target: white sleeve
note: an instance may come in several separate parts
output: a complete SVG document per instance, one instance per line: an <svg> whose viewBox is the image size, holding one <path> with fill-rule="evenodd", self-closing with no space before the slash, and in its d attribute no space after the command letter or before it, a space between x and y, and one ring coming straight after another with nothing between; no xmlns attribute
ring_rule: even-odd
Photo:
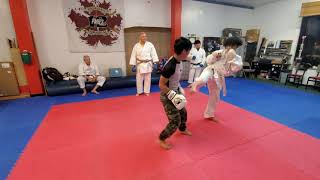
<svg viewBox="0 0 320 180"><path fill-rule="evenodd" d="M83 64L81 64L83 63L79 64L78 68L78 72L79 76L85 76L84 69L83 68Z"/></svg>
<svg viewBox="0 0 320 180"><path fill-rule="evenodd" d="M236 73L241 70L243 66L242 57L238 55L237 54L235 60L231 65L231 71L232 73Z"/></svg>
<svg viewBox="0 0 320 180"><path fill-rule="evenodd" d="M192 48L189 53L190 56L193 56L194 48Z"/></svg>
<svg viewBox="0 0 320 180"><path fill-rule="evenodd" d="M95 63L94 67L96 72L96 74L94 75L99 76L100 76L100 72L98 67Z"/></svg>
<svg viewBox="0 0 320 180"><path fill-rule="evenodd" d="M136 44L133 48L131 55L129 64L132 65L136 65L136 54L137 56L136 48Z"/></svg>
<svg viewBox="0 0 320 180"><path fill-rule="evenodd" d="M189 53L189 54L186 59L188 61L192 61L192 49Z"/></svg>
<svg viewBox="0 0 320 180"><path fill-rule="evenodd" d="M243 64L242 57L240 55L236 55L236 57L234 63L234 64L239 66L243 66Z"/></svg>
<svg viewBox="0 0 320 180"><path fill-rule="evenodd" d="M225 56L227 64L229 62L235 61L233 60L236 58L236 54L235 50L231 49L230 50L225 52L226 53Z"/></svg>
<svg viewBox="0 0 320 180"><path fill-rule="evenodd" d="M236 55L235 59L230 63L230 67L225 76L230 76L234 74L235 74L241 70L243 66L242 57L238 55Z"/></svg>
<svg viewBox="0 0 320 180"><path fill-rule="evenodd" d="M215 62L215 58L214 60L213 54L211 54L207 56L206 61L207 65L210 65L214 63Z"/></svg>
<svg viewBox="0 0 320 180"><path fill-rule="evenodd" d="M204 49L202 49L202 59L201 64L203 64L204 65L206 61L206 51L205 53Z"/></svg>
<svg viewBox="0 0 320 180"><path fill-rule="evenodd" d="M154 46L155 45L152 45L151 50L151 55L153 62L154 63L159 62L159 59L157 55L156 50Z"/></svg>

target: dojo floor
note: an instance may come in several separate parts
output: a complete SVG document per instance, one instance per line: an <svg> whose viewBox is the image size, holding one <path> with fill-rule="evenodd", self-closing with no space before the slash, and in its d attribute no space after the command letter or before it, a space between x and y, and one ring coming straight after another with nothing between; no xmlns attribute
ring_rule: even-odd
<svg viewBox="0 0 320 180"><path fill-rule="evenodd" d="M173 144L173 149L169 151L161 150L157 143L158 134L167 123L159 98L158 90L156 86L151 89L155 92L149 97L134 97L134 88L102 92L100 96L90 95L84 98L75 95L56 97L38 97L22 100L0 102L1 131L0 142L1 147L0 154L0 179L20 179L45 180L57 179L76 180L89 179L132 180L199 179L203 180L212 179L274 179L320 179L320 116L318 112L320 95L270 85L254 81L241 79L227 79L228 94L219 105L216 115L219 123L208 122L202 118L202 113L207 101L206 88L201 89L203 93L193 95L187 94L188 102L188 127L193 132L193 137L187 137L177 133L168 141Z"/></svg>

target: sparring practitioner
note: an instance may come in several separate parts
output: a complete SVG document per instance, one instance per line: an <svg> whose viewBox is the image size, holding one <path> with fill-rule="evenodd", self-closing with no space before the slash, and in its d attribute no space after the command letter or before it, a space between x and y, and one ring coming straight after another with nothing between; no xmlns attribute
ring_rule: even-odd
<svg viewBox="0 0 320 180"><path fill-rule="evenodd" d="M170 149L171 145L166 142L167 138L168 138L178 129L182 134L192 136L191 132L187 129L186 125L187 117L187 112L185 107L186 101L183 90L180 84L180 77L182 73L182 65L181 61L186 60L192 47L192 43L187 39L183 37L175 40L174 47L174 55L168 60L163 69L161 75L159 83L160 91L161 89L160 98L163 106L169 121L169 122L165 128L161 133L159 137L159 142L161 147L165 149Z"/></svg>
<svg viewBox="0 0 320 180"><path fill-rule="evenodd" d="M159 62L159 60L154 46L151 42L147 41L147 37L146 33L142 32L140 35L140 40L133 48L129 64L132 66L132 71L135 72L136 70L136 82L137 92L136 96L138 96L144 93L145 93L148 97L150 93L151 79L151 74L153 70L153 64Z"/></svg>
<svg viewBox="0 0 320 180"><path fill-rule="evenodd" d="M220 92L223 88L223 95L226 96L226 90L225 79L224 77L233 75L234 74L241 70L243 64L241 56L237 55L235 51L238 47L242 45L241 39L236 37L231 37L224 41L224 45L225 49L216 51L207 57L207 63L208 65L201 74L199 78L191 85L191 92L196 92L199 85L204 85L206 82L209 92L209 98L207 106L203 116L206 118L215 121L214 114L217 104L220 99Z"/></svg>
<svg viewBox="0 0 320 180"><path fill-rule="evenodd" d="M98 88L103 86L103 85L106 80L106 78L100 75L98 67L93 63L91 61L89 56L87 55L86 54L83 58L83 62L80 64L79 65L78 70L79 76L77 79L79 85L82 90L83 88L83 92L82 96L86 96L87 92L85 85L86 82L97 82L96 86L94 88L91 92L96 94L100 94L99 93L97 90Z"/></svg>
<svg viewBox="0 0 320 180"><path fill-rule="evenodd" d="M197 39L194 43L194 48L191 49L189 57L190 56L191 56L190 67L188 83L190 84L194 82L195 79L199 77L203 66L204 66L206 59L206 53L204 49L202 48L201 47L201 42L198 40Z"/></svg>

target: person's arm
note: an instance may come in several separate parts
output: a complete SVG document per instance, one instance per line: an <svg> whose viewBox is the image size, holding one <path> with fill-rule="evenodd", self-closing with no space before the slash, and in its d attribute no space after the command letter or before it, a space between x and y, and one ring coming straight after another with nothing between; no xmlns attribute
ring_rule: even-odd
<svg viewBox="0 0 320 180"><path fill-rule="evenodd" d="M193 49L191 49L188 56L187 55L186 61L190 61L194 60L195 57L192 56L194 56L193 53Z"/></svg>
<svg viewBox="0 0 320 180"><path fill-rule="evenodd" d="M159 61L159 59L157 55L156 50L154 46L155 45L152 45L151 50L151 56L153 63L158 63Z"/></svg>
<svg viewBox="0 0 320 180"><path fill-rule="evenodd" d="M131 55L130 62L128 63L132 66L135 66L136 64L137 59L136 58L137 54L136 49L136 44L133 48Z"/></svg>
<svg viewBox="0 0 320 180"><path fill-rule="evenodd" d="M161 92L166 93L168 93L170 90L168 86L167 86L169 79L175 72L175 68L176 67L172 66L171 59L169 59L165 66L164 66L162 71L161 74L159 82L159 87L161 91Z"/></svg>
<svg viewBox="0 0 320 180"><path fill-rule="evenodd" d="M81 64L79 64L78 68L78 72L79 76L84 76L85 78L86 74L84 72L83 65Z"/></svg>
<svg viewBox="0 0 320 180"><path fill-rule="evenodd" d="M238 55L237 54L235 60L231 63L230 68L230 74L234 74L238 72L242 69L243 66L242 57Z"/></svg>
<svg viewBox="0 0 320 180"><path fill-rule="evenodd" d="M225 55L226 61L225 68L226 72L225 72L224 76L229 76L233 73L233 69L235 71L239 68L236 68L232 65L235 63L236 59L236 54L235 50L231 49L227 51Z"/></svg>
<svg viewBox="0 0 320 180"><path fill-rule="evenodd" d="M160 91L164 93L165 94L167 94L170 90L168 86L167 85L169 79L164 77L164 76L161 75L160 77L159 84Z"/></svg>
<svg viewBox="0 0 320 180"><path fill-rule="evenodd" d="M190 53L185 60L186 61L192 61L193 59L193 57Z"/></svg>
<svg viewBox="0 0 320 180"><path fill-rule="evenodd" d="M217 60L216 55L215 57L215 52L213 52L213 53L207 56L206 61L206 62L208 66L214 64Z"/></svg>
<svg viewBox="0 0 320 180"><path fill-rule="evenodd" d="M92 82L96 82L98 77L99 75L100 77L100 72L98 66L95 64L93 64L94 70L95 70L95 74L93 76L89 77L89 81Z"/></svg>
<svg viewBox="0 0 320 180"><path fill-rule="evenodd" d="M100 76L100 72L98 67L95 63L94 67L95 67L96 74L94 75L99 76Z"/></svg>
<svg viewBox="0 0 320 180"><path fill-rule="evenodd" d="M206 53L203 48L202 50L201 48L202 52L202 59L201 64L204 66L206 62Z"/></svg>
<svg viewBox="0 0 320 180"><path fill-rule="evenodd" d="M171 57L163 68L159 82L159 87L161 91L161 92L166 93L168 93L170 90L168 86L167 86L169 79L175 72L175 66L172 65L171 59Z"/></svg>
<svg viewBox="0 0 320 180"><path fill-rule="evenodd" d="M231 49L227 51L225 56L226 58L226 62L229 63L235 60L236 56L236 54L235 50Z"/></svg>

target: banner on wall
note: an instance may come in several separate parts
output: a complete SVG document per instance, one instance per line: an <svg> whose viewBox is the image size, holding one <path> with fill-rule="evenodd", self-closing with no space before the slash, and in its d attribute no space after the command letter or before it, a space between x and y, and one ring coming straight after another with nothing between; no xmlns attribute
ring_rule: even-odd
<svg viewBox="0 0 320 180"><path fill-rule="evenodd" d="M123 17L123 0L63 0L63 7L66 24L68 35L69 48L71 52L107 52L124 51Z"/></svg>

